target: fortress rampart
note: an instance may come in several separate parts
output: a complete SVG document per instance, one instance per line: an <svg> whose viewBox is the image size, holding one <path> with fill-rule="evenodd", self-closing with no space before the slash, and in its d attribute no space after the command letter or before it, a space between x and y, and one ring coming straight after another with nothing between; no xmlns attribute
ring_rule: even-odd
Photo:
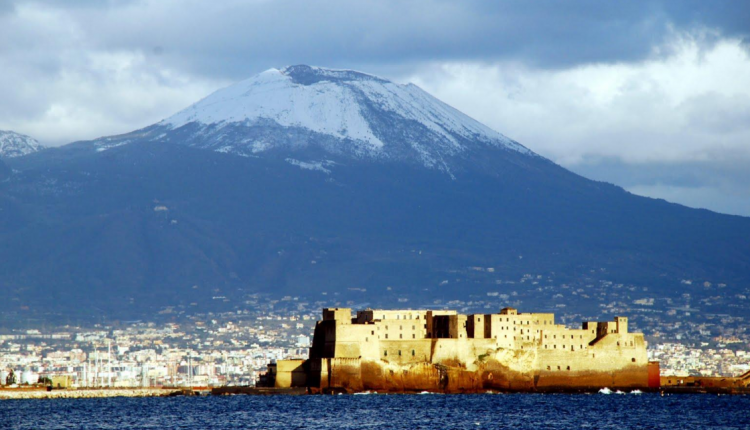
<svg viewBox="0 0 750 430"><path fill-rule="evenodd" d="M314 391L340 390L345 391L373 390L402 392L409 391L476 392L489 390L530 391L592 390L604 387L628 389L649 387L649 365L643 333L629 333L627 317L615 317L613 321L600 322L586 321L576 330L555 323L554 313L520 313L514 308L504 308L497 314L460 315L455 311L433 310L362 310L354 316L349 308L326 308L316 326L309 359L305 363L307 385Z"/></svg>

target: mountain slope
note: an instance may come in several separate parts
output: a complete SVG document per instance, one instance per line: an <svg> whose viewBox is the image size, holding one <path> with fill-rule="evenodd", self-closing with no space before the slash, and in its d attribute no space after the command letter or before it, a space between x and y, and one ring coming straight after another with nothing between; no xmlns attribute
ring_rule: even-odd
<svg viewBox="0 0 750 430"><path fill-rule="evenodd" d="M0 158L9 158L27 155L41 150L42 146L34 139L28 136L9 131L4 131L0 130Z"/></svg>
<svg viewBox="0 0 750 430"><path fill-rule="evenodd" d="M447 172L475 168L476 156L483 150L500 150L537 156L520 144L500 134L436 99L412 84L402 85L359 72L322 69L305 66L291 66L280 70L271 69L215 93L158 124L136 132L94 142L100 150L142 140L179 143L199 148L246 156L272 155L287 152L336 155L376 161L412 163Z"/></svg>
<svg viewBox="0 0 750 430"><path fill-rule="evenodd" d="M670 297L685 293L682 278L726 283L731 293L750 283L750 220L634 196L617 187L579 177L427 96L410 99L396 110L390 95L377 101L361 89L376 85L380 94L422 92L362 74L296 66L264 74L217 93L165 121L125 135L77 143L5 161L14 171L0 187L0 282L8 298L0 306L14 311L23 307L141 317L168 305L203 310L221 296L239 304L251 292L301 296L314 300L368 301L409 297L416 304L433 297L456 298L498 290L498 281L529 273L554 273L563 280L603 271L613 280L647 285ZM470 267L493 267L494 273L480 279L470 275ZM541 294L525 305L541 308L550 298ZM329 116L303 122L321 110Z"/></svg>

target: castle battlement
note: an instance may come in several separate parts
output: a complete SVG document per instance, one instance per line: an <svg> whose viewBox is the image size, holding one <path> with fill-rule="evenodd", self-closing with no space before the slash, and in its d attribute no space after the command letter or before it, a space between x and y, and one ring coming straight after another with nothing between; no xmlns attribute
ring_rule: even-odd
<svg viewBox="0 0 750 430"><path fill-rule="evenodd" d="M326 308L317 324L310 353L308 382L315 388L339 387L355 390L364 386L370 389L393 389L410 386L430 390L440 389L431 368L444 372L451 368L471 373L471 388L540 389L552 387L646 387L648 382L648 364L643 333L629 333L627 317L615 317L613 321L583 321L580 328L569 328L556 322L553 313L523 313L513 308L503 308L499 313L463 315L453 310L395 310L369 309L353 312L348 308ZM393 380L388 377L396 372L403 376ZM416 378L406 385L402 378ZM445 374L437 378L444 382Z"/></svg>

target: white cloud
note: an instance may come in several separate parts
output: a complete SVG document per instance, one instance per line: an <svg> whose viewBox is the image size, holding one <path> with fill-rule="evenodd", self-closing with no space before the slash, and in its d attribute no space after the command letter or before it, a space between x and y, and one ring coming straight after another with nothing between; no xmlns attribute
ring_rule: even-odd
<svg viewBox="0 0 750 430"><path fill-rule="evenodd" d="M534 69L516 63L484 64L446 63L426 67L407 77L439 98L557 162L570 167L604 158L614 158L631 163L737 160L737 156L750 159L750 57L739 40L725 40L703 49L699 39L685 36L671 41L671 55L637 63L594 64L559 70Z"/></svg>
<svg viewBox="0 0 750 430"><path fill-rule="evenodd" d="M126 50L101 49L94 47L96 40L89 38L64 10L19 6L15 15L0 22L0 94L4 94L0 106L0 129L9 129L33 136L45 145L57 145L79 140L126 132L148 125L194 102L225 82L192 76L159 63L157 56L134 49Z"/></svg>
<svg viewBox="0 0 750 430"><path fill-rule="evenodd" d="M635 63L593 64L554 70L533 68L520 63L506 62L489 64L452 62L429 65L403 77L403 81L413 81L439 98L554 161L586 176L620 185L634 193L733 214L750 215L750 184L738 166L750 166L750 56L740 40L723 38L712 44L703 43L705 33L676 35L649 59Z"/></svg>

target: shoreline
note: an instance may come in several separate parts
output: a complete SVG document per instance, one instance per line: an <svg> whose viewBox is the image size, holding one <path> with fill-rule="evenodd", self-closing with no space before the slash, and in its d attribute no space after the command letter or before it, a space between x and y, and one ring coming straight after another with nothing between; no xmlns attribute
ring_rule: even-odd
<svg viewBox="0 0 750 430"><path fill-rule="evenodd" d="M251 387L217 387L210 390L194 390L175 387L169 388L143 388L83 389L61 389L49 391L42 389L0 389L0 401L7 400L79 399L109 398L122 397L134 398L155 397L200 396L232 396L236 395L267 396L271 395L294 396L303 395L320 396L344 394L349 395L399 395L448 394L455 395L480 394L565 394L574 395L579 394L626 395L649 394L673 395L679 394L728 395L750 395L750 390L712 389L705 387L665 387L661 389L645 389L637 393L612 391L608 393L603 393L593 390L553 390L531 391L524 390L512 391L503 391L491 390L480 392L400 391L367 391L327 390L310 393L306 388L273 388Z"/></svg>
<svg viewBox="0 0 750 430"><path fill-rule="evenodd" d="M0 401L5 400L44 399L63 399L96 398L131 397L164 397L180 395L195 395L195 391L178 388L85 388L81 389L59 389L48 391L45 389L0 389Z"/></svg>

